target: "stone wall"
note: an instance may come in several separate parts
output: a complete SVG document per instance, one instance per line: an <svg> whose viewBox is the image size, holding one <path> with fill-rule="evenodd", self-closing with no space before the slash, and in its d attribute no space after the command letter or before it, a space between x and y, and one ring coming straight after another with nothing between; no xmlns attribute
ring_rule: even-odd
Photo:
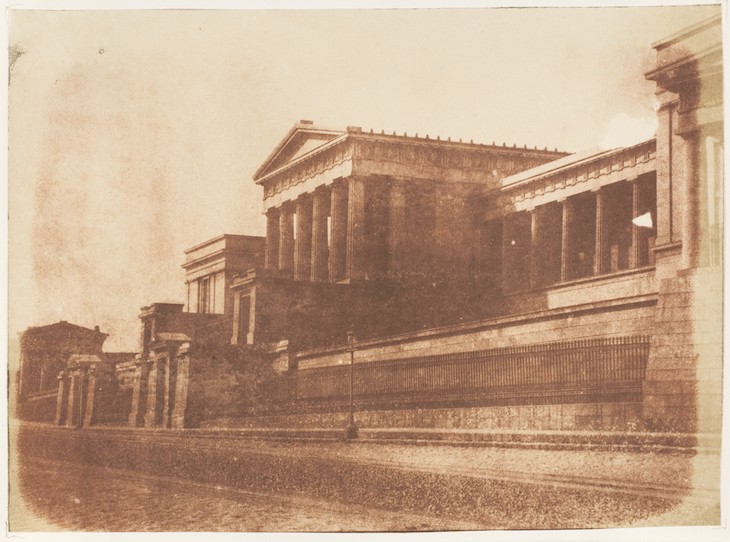
<svg viewBox="0 0 730 542"><path fill-rule="evenodd" d="M650 427L657 430L696 431L704 433L719 433L721 429L722 397L722 304L722 277L720 267L693 270L678 277L662 280L656 322L644 391L645 396L644 415Z"/></svg>
<svg viewBox="0 0 730 542"><path fill-rule="evenodd" d="M19 417L24 420L40 422L53 422L56 409L56 401L57 393L55 389L45 393L38 393L24 398L19 406Z"/></svg>
<svg viewBox="0 0 730 542"><path fill-rule="evenodd" d="M391 428L467 429L480 430L582 430L629 431L643 428L641 418L642 406L640 402L625 403L599 403L577 404L499 406L491 407L401 409L397 410L355 410L355 424L361 429ZM345 429L349 413L343 411L259 416L211 421L203 423L203 427L261 427L282 428Z"/></svg>

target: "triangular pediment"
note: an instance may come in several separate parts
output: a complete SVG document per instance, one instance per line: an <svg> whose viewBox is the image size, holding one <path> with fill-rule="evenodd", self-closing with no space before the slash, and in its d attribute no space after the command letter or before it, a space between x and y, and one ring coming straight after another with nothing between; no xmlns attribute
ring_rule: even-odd
<svg viewBox="0 0 730 542"><path fill-rule="evenodd" d="M91 329L67 322L68 321L59 321L59 322L42 326L38 326L29 328L25 331L25 334L43 334L55 332L64 332L85 334L94 335L105 335L97 329Z"/></svg>
<svg viewBox="0 0 730 542"><path fill-rule="evenodd" d="M267 175L315 151L319 148L346 134L344 131L328 130L314 127L313 125L300 123L295 126L279 144L267 159L254 174L254 181L258 181Z"/></svg>

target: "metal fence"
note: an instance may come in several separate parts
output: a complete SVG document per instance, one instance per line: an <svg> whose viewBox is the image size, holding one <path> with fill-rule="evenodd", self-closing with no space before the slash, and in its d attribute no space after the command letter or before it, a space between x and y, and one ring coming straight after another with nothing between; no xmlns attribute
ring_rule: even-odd
<svg viewBox="0 0 730 542"><path fill-rule="evenodd" d="M639 400L649 352L649 338L645 336L626 336L595 339L546 343L358 364L353 366L354 396L359 405L371 407L394 407L418 404L545 404L567 402L618 402ZM297 370L289 377L299 406L337 406L349 399L349 365L332 367Z"/></svg>

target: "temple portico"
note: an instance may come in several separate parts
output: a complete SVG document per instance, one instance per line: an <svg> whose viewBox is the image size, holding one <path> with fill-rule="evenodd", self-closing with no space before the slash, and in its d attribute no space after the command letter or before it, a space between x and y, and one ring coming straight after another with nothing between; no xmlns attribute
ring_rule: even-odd
<svg viewBox="0 0 730 542"><path fill-rule="evenodd" d="M264 204L267 220L265 268L297 281L340 283L378 279L478 273L483 257L480 251L480 204L484 203L486 193L497 188L502 177L565 156L556 151L446 141L426 138L367 133L356 127L341 131L321 130L304 121L294 128L254 176L256 182L264 186Z"/></svg>

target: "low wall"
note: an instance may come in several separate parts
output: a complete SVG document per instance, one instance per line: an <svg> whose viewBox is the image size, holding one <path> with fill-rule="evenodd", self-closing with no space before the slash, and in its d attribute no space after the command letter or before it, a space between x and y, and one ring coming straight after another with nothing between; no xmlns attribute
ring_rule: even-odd
<svg viewBox="0 0 730 542"><path fill-rule="evenodd" d="M592 430L615 431L640 430L643 426L641 420L642 402L626 403L600 403L485 407L417 408L394 410L363 410L356 406L355 423L360 429L393 428L470 429L486 430L491 429L520 430ZM348 410L344 404L339 411L279 414L210 421L202 427L214 427L219 426L234 427L332 429L344 428L347 422Z"/></svg>
<svg viewBox="0 0 730 542"><path fill-rule="evenodd" d="M44 393L40 393L28 396L20 403L19 414L21 419L30 421L49 422L53 422L55 417L57 394L56 390Z"/></svg>

